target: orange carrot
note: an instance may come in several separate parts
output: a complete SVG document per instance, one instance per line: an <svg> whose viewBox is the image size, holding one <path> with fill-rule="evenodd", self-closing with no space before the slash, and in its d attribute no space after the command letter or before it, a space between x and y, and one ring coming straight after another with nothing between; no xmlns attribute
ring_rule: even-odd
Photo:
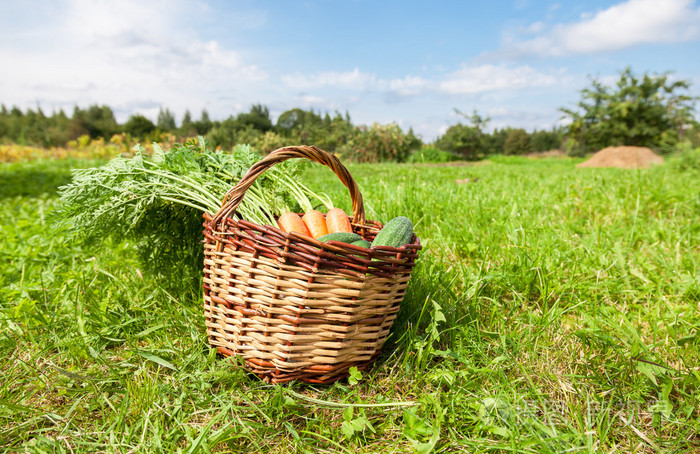
<svg viewBox="0 0 700 454"><path fill-rule="evenodd" d="M278 224L280 228L284 231L288 233L292 232L296 232L304 235L311 236L309 231L302 219L298 214L290 212L286 212L278 218Z"/></svg>
<svg viewBox="0 0 700 454"><path fill-rule="evenodd" d="M353 233L351 224L347 215L342 209L338 208L331 208L328 212L326 216L326 222L328 233L343 232Z"/></svg>
<svg viewBox="0 0 700 454"><path fill-rule="evenodd" d="M316 238L325 235L329 233L327 229L326 222L324 216L320 211L314 210L310 210L304 215L302 219L304 223L313 237Z"/></svg>

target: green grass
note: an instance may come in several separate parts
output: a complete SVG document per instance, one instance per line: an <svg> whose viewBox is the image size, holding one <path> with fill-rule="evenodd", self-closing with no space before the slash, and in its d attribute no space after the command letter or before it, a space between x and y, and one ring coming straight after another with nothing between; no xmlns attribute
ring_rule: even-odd
<svg viewBox="0 0 700 454"><path fill-rule="evenodd" d="M169 294L167 285L142 273L130 244L79 245L52 229L46 220L55 202L55 186L67 180L69 167L87 165L77 161L4 165L0 171L0 310L0 371L0 449L12 452L533 452L694 452L700 449L700 353L700 179L697 172L668 164L648 170L577 169L573 160L496 159L486 165L455 167L396 165L350 166L365 198L368 218L386 221L401 214L411 218L424 246L400 314L380 361L360 378L327 386L267 385L209 350L204 333L200 290ZM312 189L328 192L338 206L350 210L348 193L327 168L312 168L305 179Z"/></svg>

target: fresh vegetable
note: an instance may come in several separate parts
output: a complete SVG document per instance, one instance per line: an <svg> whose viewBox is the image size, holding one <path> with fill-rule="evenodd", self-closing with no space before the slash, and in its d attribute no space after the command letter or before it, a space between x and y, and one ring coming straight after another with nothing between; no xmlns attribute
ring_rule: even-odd
<svg viewBox="0 0 700 454"><path fill-rule="evenodd" d="M278 219L278 224L281 229L286 232L290 233L295 232L308 236L312 236L306 224L298 214L291 212L286 212L281 215Z"/></svg>
<svg viewBox="0 0 700 454"><path fill-rule="evenodd" d="M322 236L316 239L322 242L337 241L346 243L350 244L357 241L362 240L362 238L359 234L344 232L337 232L333 233L330 233L326 235Z"/></svg>
<svg viewBox="0 0 700 454"><path fill-rule="evenodd" d="M323 236L329 233L327 229L326 222L323 213L317 210L308 210L304 215L302 219L312 237L317 238Z"/></svg>
<svg viewBox="0 0 700 454"><path fill-rule="evenodd" d="M216 214L220 208L223 197L261 156L246 145L236 146L232 153L208 151L202 137L199 142L192 141L176 145L166 152L156 144L152 156L143 155L141 146L136 148L137 154L132 158L115 158L102 167L74 170L72 182L60 188L60 200L52 215L55 227L65 227L78 239L101 244L108 238L131 241L141 257L143 270L167 278L164 273L179 274L173 281L181 281L183 266L187 266L194 284L201 278L202 254L202 212ZM307 210L320 203L332 207L327 198L316 195L300 182L300 175L307 161L290 160L271 167L248 189L236 212L237 216L256 223L275 225L275 216L285 212Z"/></svg>
<svg viewBox="0 0 700 454"><path fill-rule="evenodd" d="M326 215L326 222L328 233L343 232L347 232L351 233L353 232L351 223L346 213L340 208L331 208Z"/></svg>
<svg viewBox="0 0 700 454"><path fill-rule="evenodd" d="M371 247L371 243L369 241L362 239L351 243L350 244L361 247L365 248L369 248Z"/></svg>
<svg viewBox="0 0 700 454"><path fill-rule="evenodd" d="M397 248L409 243L413 235L413 227L411 221L407 218L403 216L399 216L389 221L377 234L371 244L372 247L377 246L389 246Z"/></svg>

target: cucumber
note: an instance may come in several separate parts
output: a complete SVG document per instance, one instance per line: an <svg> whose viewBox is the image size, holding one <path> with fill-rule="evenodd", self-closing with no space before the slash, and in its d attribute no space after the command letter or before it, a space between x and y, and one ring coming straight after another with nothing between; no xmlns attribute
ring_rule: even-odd
<svg viewBox="0 0 700 454"><path fill-rule="evenodd" d="M397 248L409 243L413 235L413 227L411 221L407 218L403 216L399 216L389 221L377 234L371 244L372 247L377 246L389 246Z"/></svg>
<svg viewBox="0 0 700 454"><path fill-rule="evenodd" d="M338 241L350 244L357 241L362 240L362 237L358 234L346 232L335 232L333 233L327 234L317 238L317 240L323 242L334 241Z"/></svg>
<svg viewBox="0 0 700 454"><path fill-rule="evenodd" d="M371 243L370 242L363 239L356 241L349 244L365 248L369 248L371 247Z"/></svg>

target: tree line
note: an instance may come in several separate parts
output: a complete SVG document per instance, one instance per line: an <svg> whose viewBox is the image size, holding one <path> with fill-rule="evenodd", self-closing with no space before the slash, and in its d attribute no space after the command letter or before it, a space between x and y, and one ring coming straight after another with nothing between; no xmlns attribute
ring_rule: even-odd
<svg viewBox="0 0 700 454"><path fill-rule="evenodd" d="M395 124L354 125L348 112L331 114L296 108L283 112L274 123L268 108L260 104L252 105L249 111L230 116L222 121L212 120L204 109L196 120L188 110L178 124L173 113L168 108L161 108L155 122L140 114L134 114L123 124L118 123L111 108L105 105L93 105L86 108L75 107L70 117L62 110L46 115L40 107L23 111L16 107L0 106L0 143L12 143L45 147L59 147L82 136L109 141L115 134L126 134L132 139L144 141L160 141L166 134L181 140L195 136L205 136L211 146L229 149L238 143L249 143L264 153L291 143L313 144L359 162L406 161L418 150L428 148L440 151L442 160L457 159L476 160L495 154L518 155L557 149L572 155L582 155L607 146L620 145L647 146L661 152L669 151L681 141L688 140L700 147L700 129L693 115L696 98L687 94L691 84L687 81L672 81L667 74L637 76L628 68L621 72L619 81L612 87L593 79L590 86L581 91L581 99L575 108L561 108L563 118L568 120L566 126L528 132L521 128L488 128L489 119L476 112L466 114L457 110L463 120L450 127L432 143L425 143L410 130L405 131Z"/></svg>
<svg viewBox="0 0 700 454"><path fill-rule="evenodd" d="M86 108L75 107L70 117L62 109L47 116L40 108L23 111L16 107L8 109L3 105L0 109L0 142L45 147L59 147L82 136L108 141L116 134L126 134L131 138L143 141L160 141L164 134L171 134L180 140L195 136L205 136L210 146L229 149L238 143L250 143L265 152L292 143L310 143L332 152L344 153L361 162L391 161L406 161L412 152L426 145L411 129L405 131L396 124L355 125L347 112L330 114L295 108L282 113L273 123L268 107L258 104L251 106L250 110L220 121L212 121L205 109L196 120L188 110L178 124L171 110L160 108L156 123L141 114L135 114L122 124L118 123L111 108L105 105L93 105ZM454 158L472 159L493 154L520 154L557 148L561 144L562 134L560 130L527 132L523 129L515 128L496 129L489 133L482 130L483 123L476 126L458 124L436 141L435 145L453 154ZM478 154L471 149L472 145L478 148Z"/></svg>

